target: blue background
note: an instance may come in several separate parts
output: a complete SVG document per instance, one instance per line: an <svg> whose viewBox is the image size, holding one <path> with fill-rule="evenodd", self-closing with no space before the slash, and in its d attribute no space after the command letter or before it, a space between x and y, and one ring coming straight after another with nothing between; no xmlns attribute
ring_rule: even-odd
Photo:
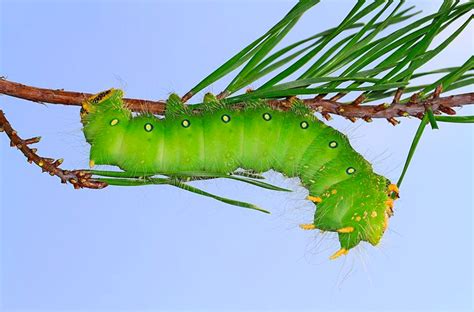
<svg viewBox="0 0 474 312"><path fill-rule="evenodd" d="M297 224L310 221L313 211L296 179L285 179L277 173L266 174L270 182L295 189L294 193L281 194L229 181L197 182L193 184L213 193L255 203L274 212L271 216L230 206L168 186L76 191L28 164L19 152L9 147L5 135L0 136L1 278L1 311L28 311L77 310L91 311L142 310L286 310L290 311L359 310L472 310L472 290L473 128L469 125L442 124L439 131L427 131L406 177L394 216L380 246L374 247L364 244L339 261L329 261L327 257L339 247L334 236L300 231ZM4 1L0 3L1 59L0 74L13 81L49 88L96 92L112 87L123 88L129 97L163 99L171 92L182 94L245 45L266 31L292 7L294 1ZM83 168L88 164L88 147L82 135L78 107L42 105L2 96L0 106L23 137L42 135L43 141L37 146L41 155L65 159L64 168ZM373 162L376 170L395 181L399 175L419 120L403 119L401 125L393 127L383 120L352 124L340 117L328 123L347 133L356 149ZM325 0L305 15L286 42L332 27L347 13L353 2ZM426 69L460 65L474 52L471 25L437 61L427 64ZM427 14L436 10L441 1L416 1L417 6ZM225 85L225 80L204 91L220 92ZM473 108L459 109L460 114L474 114ZM471 86L458 92L473 91Z"/></svg>

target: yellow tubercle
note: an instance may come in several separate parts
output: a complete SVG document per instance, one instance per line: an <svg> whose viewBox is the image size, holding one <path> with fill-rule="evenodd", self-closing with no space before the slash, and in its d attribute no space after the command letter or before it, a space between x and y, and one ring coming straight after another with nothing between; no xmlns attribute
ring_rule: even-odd
<svg viewBox="0 0 474 312"><path fill-rule="evenodd" d="M397 185L395 184L391 184L388 186L388 190L391 192L393 192L397 194L398 196L399 192L399 189Z"/></svg>
<svg viewBox="0 0 474 312"><path fill-rule="evenodd" d="M317 229L315 225L313 224L300 224L299 227L304 230L313 230Z"/></svg>
<svg viewBox="0 0 474 312"><path fill-rule="evenodd" d="M385 232L388 227L389 220L389 216L387 212L384 215L384 221L383 228L383 232Z"/></svg>
<svg viewBox="0 0 474 312"><path fill-rule="evenodd" d="M352 233L354 231L354 227L348 226L350 227L345 227L337 230L338 233Z"/></svg>
<svg viewBox="0 0 474 312"><path fill-rule="evenodd" d="M342 248L336 252L332 255L331 255L329 259L332 260L334 260L338 258L343 255L347 255L348 254L348 250L344 248Z"/></svg>
<svg viewBox="0 0 474 312"><path fill-rule="evenodd" d="M313 196L308 196L307 199L315 203L320 203L322 202L322 198Z"/></svg>
<svg viewBox="0 0 474 312"><path fill-rule="evenodd" d="M90 160L89 163L89 167L92 168L95 166L95 161L94 160Z"/></svg>

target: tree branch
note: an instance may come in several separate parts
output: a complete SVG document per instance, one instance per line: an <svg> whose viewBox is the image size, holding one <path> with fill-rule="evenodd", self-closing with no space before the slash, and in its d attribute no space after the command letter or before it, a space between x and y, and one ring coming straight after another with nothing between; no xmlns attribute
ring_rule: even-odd
<svg viewBox="0 0 474 312"><path fill-rule="evenodd" d="M398 100L402 93L398 91L392 104L368 105L358 105L357 101L349 105L337 101L337 97L326 100L321 97L302 100L306 105L315 111L321 113L326 119L330 119L330 114L340 115L354 121L359 118L369 121L373 118L385 118L393 124L397 123L395 118L412 116L420 118L429 107L435 113L445 113L451 115L457 113L451 108L466 105L474 104L474 92L443 97L439 97L439 93L430 98L419 101L415 96L408 104L400 104ZM46 89L29 86L3 79L0 79L0 94L3 94L35 102L79 106L84 100L93 95L88 93L59 90ZM164 114L166 107L166 103L162 101L156 101L124 98L124 102L129 109L136 112L147 112L155 114ZM279 109L286 109L291 106L290 99L281 99L279 100L267 100L268 104ZM242 103L234 106L243 106Z"/></svg>
<svg viewBox="0 0 474 312"><path fill-rule="evenodd" d="M83 170L76 170L70 171L59 168L63 161L62 159L56 160L39 156L35 148L30 148L29 145L37 143L40 141L41 137L36 137L24 140L25 139L20 138L7 119L2 110L0 110L0 132L5 132L10 140L10 146L18 148L24 155L29 163L34 163L40 167L43 172L47 172L52 176L58 176L63 184L68 182L73 185L75 189L83 188L102 189L108 185L106 183L90 179L93 175Z"/></svg>
<svg viewBox="0 0 474 312"><path fill-rule="evenodd" d="M31 101L41 103L60 104L74 106L81 106L82 102L93 95L89 93L69 91L65 91L61 89L48 89L29 86L14 82L4 79L0 79L0 94L3 94ZM131 99L125 98L124 101L129 109L133 111L148 111L154 113L164 112L166 104L165 102L147 100L137 99Z"/></svg>

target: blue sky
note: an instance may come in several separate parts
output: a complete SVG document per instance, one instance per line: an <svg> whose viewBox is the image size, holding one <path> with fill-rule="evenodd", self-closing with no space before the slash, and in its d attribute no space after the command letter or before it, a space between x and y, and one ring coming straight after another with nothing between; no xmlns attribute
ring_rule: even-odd
<svg viewBox="0 0 474 312"><path fill-rule="evenodd" d="M296 189L292 194L281 194L227 181L195 182L196 186L220 195L255 203L273 212L271 216L230 206L167 186L75 191L29 165L16 150L9 148L4 135L0 136L1 280L1 311L75 311L270 310L304 311L349 310L407 310L466 311L472 309L472 288L473 128L468 125L441 124L441 130L426 132L407 175L389 229L379 247L364 245L342 259L332 262L326 258L339 246L334 237L300 231L297 224L310 221L313 211L296 179L284 179L277 173L267 173L269 182ZM42 87L96 92L113 87L123 88L128 97L164 99L172 92L182 94L217 66L264 32L286 13L294 1L4 1L0 3L0 74L11 80ZM23 137L40 135L44 138L38 146L40 154L65 159L64 168L80 168L88 165L88 147L82 135L78 108L37 104L2 96L0 106ZM335 118L330 125L348 134L354 147L373 163L376 171L394 180L398 178L419 120L405 119L396 128L381 119L369 124ZM304 17L289 38L297 39L332 26L350 9L350 1L323 1ZM472 25L427 69L460 65L474 52ZM417 7L427 13L436 10L440 1L416 1ZM224 80L204 91L219 92L226 85ZM459 114L473 114L473 108L464 107ZM472 91L471 85L459 92Z"/></svg>

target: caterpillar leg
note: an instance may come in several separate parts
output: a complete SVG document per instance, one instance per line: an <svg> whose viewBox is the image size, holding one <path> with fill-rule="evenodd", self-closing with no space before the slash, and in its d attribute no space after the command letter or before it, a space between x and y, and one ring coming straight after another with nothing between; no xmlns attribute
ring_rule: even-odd
<svg viewBox="0 0 474 312"><path fill-rule="evenodd" d="M351 226L347 226L336 230L339 236L340 249L332 255L330 257L331 260L334 260L340 257L340 256L347 255L349 251L360 243L361 239L360 235L359 230Z"/></svg>
<svg viewBox="0 0 474 312"><path fill-rule="evenodd" d="M340 256L347 255L349 251L350 250L344 249L346 248L342 248L340 249L332 255L331 255L329 259L332 260L334 260L340 257Z"/></svg>
<svg viewBox="0 0 474 312"><path fill-rule="evenodd" d="M352 240L348 240L350 236L350 234L354 232L355 231L354 227L350 226L346 227L345 227L335 230L336 231L332 230L331 231L337 232L345 238L341 241L341 248L336 252L332 255L330 256L330 260L334 260L340 257L340 256L347 255L349 251L349 249L358 244L359 240L357 238L356 241ZM300 224L299 227L303 230L314 230L318 229L315 224L311 223L307 223L309 224Z"/></svg>

